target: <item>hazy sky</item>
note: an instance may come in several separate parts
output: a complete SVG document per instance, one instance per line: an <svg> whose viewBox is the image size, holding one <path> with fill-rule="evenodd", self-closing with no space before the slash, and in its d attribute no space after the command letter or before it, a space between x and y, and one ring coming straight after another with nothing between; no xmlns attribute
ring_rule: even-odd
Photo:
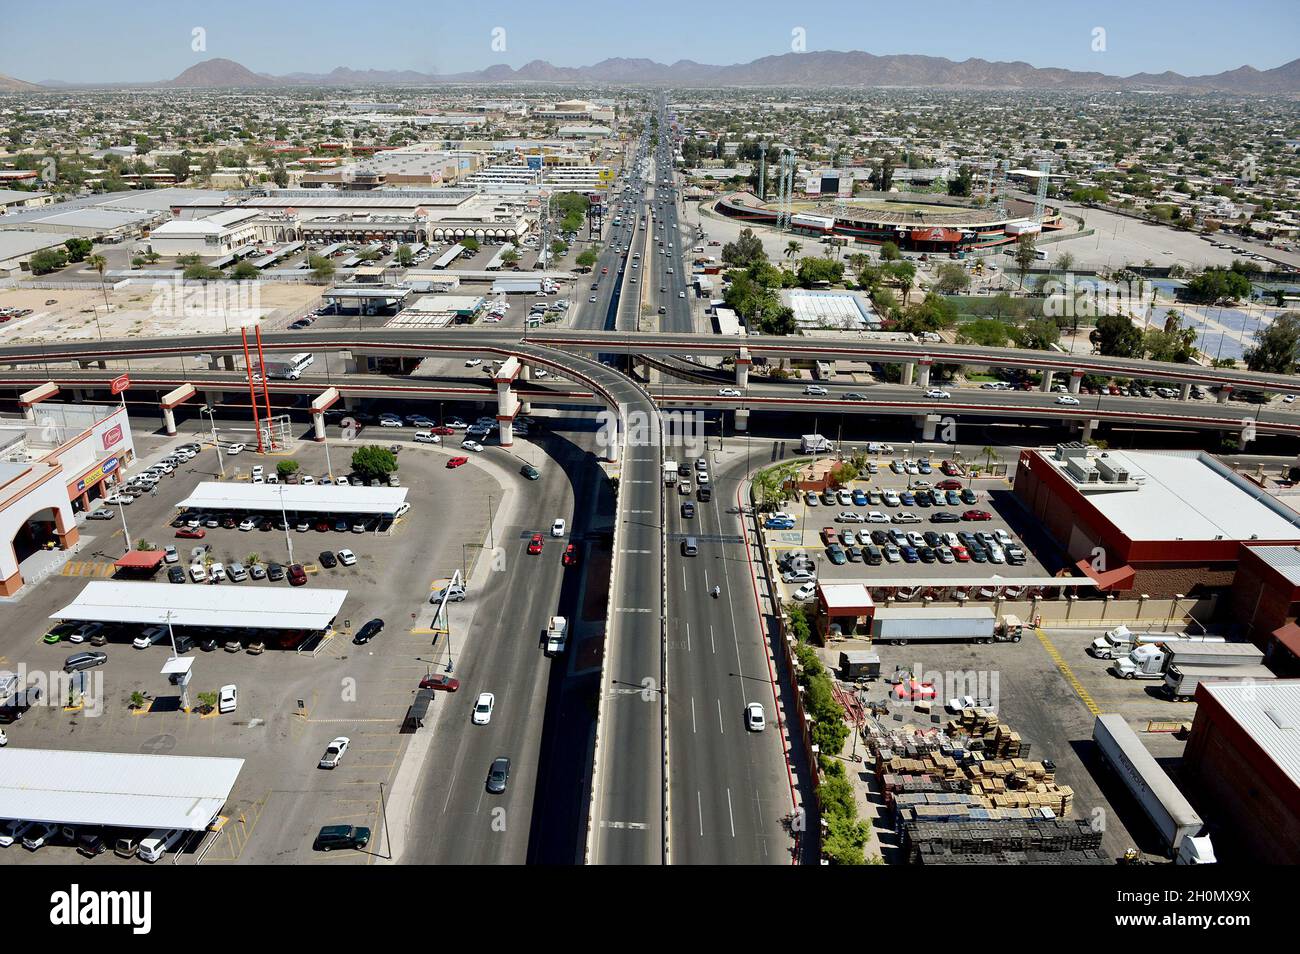
<svg viewBox="0 0 1300 954"><path fill-rule="evenodd" d="M1300 0L1043 0L1019 4L1004 0L855 0L806 4L757 0L742 4L693 0L590 0L581 4L564 0L481 0L477 3L392 0L227 0L213 3L184 0L43 0L37 4L7 0L0 8L0 72L35 82L51 79L79 82L169 79L204 58L227 57L261 73L326 72L337 66L447 73L545 59L557 65L580 66L615 56L728 64L791 51L792 30L806 30L806 49L928 54L959 60L974 57L1120 74L1172 70L1186 74L1214 73L1247 64L1266 70L1300 56ZM206 50L192 50L194 28L205 29ZM1092 50L1097 26L1105 30L1105 52ZM505 50L493 49L493 30L502 29Z"/></svg>

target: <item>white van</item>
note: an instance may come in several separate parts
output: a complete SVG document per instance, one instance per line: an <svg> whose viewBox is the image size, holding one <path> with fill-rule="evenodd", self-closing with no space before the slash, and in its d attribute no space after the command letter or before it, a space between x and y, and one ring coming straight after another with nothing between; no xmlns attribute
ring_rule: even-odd
<svg viewBox="0 0 1300 954"><path fill-rule="evenodd" d="M184 829L169 830L159 829L153 831L144 839L140 842L137 852L137 856L146 862L153 863L158 861L168 851L181 841L187 833Z"/></svg>

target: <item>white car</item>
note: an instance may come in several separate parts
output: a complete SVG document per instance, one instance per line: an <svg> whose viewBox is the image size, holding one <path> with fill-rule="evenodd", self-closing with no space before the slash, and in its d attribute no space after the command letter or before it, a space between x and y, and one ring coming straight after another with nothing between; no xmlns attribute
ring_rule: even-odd
<svg viewBox="0 0 1300 954"><path fill-rule="evenodd" d="M42 822L36 823L34 827L28 830L22 841L24 848L31 851L35 851L39 849L52 837L58 832L58 825Z"/></svg>
<svg viewBox="0 0 1300 954"><path fill-rule="evenodd" d="M564 536L566 531L566 522L564 518L558 518L553 522L550 533L552 537L560 538Z"/></svg>
<svg viewBox="0 0 1300 954"><path fill-rule="evenodd" d="M464 367L478 367L483 363L481 358L473 358L465 361Z"/></svg>
<svg viewBox="0 0 1300 954"><path fill-rule="evenodd" d="M860 523L864 522L864 518L860 513L853 511L841 511L835 518L836 522L847 523Z"/></svg>
<svg viewBox="0 0 1300 954"><path fill-rule="evenodd" d="M337 554L339 562L344 566L354 566L357 562L357 558L353 551L349 549L341 549Z"/></svg>
<svg viewBox="0 0 1300 954"><path fill-rule="evenodd" d="M333 769L337 767L350 744L350 739L346 737L337 737L328 745L318 764L319 769Z"/></svg>
<svg viewBox="0 0 1300 954"><path fill-rule="evenodd" d="M230 456L238 455L246 449L246 445L242 443L233 443L227 446L226 453Z"/></svg>
<svg viewBox="0 0 1300 954"><path fill-rule="evenodd" d="M402 502L394 513L394 518L399 518L404 516L411 508L411 504L408 502Z"/></svg>
<svg viewBox="0 0 1300 954"><path fill-rule="evenodd" d="M0 831L0 847L9 847L17 841L21 841L35 826L35 822L17 819L8 821Z"/></svg>
<svg viewBox="0 0 1300 954"><path fill-rule="evenodd" d="M264 475L264 468L262 464L252 466L251 475L252 477L256 478Z"/></svg>
<svg viewBox="0 0 1300 954"><path fill-rule="evenodd" d="M119 505L126 505L128 506L134 502L134 498L128 494L116 494L116 493L104 498L104 502L108 504Z"/></svg>
<svg viewBox="0 0 1300 954"><path fill-rule="evenodd" d="M494 695L489 692L482 692L478 697L474 706L472 716L472 724L479 725L485 725L489 723L493 712L495 701Z"/></svg>
<svg viewBox="0 0 1300 954"><path fill-rule="evenodd" d="M179 555L174 545L166 545L164 548L164 562L168 564L174 564L179 562Z"/></svg>
<svg viewBox="0 0 1300 954"><path fill-rule="evenodd" d="M219 562L213 562L208 569L208 574L211 579L216 582L220 582L226 578L225 568L223 564Z"/></svg>
<svg viewBox="0 0 1300 954"><path fill-rule="evenodd" d="M218 713L226 713L235 711L237 706L237 687L234 684L222 686L219 691Z"/></svg>
<svg viewBox="0 0 1300 954"><path fill-rule="evenodd" d="M1077 398L1067 394L1063 395L1059 395L1056 399L1057 405L1079 406L1080 402Z"/></svg>
<svg viewBox="0 0 1300 954"><path fill-rule="evenodd" d="M946 400L951 398L951 394L947 391L940 389L930 389L925 392L925 397L928 399L939 400Z"/></svg>
<svg viewBox="0 0 1300 954"><path fill-rule="evenodd" d="M752 702L745 707L745 720L747 729L758 732L765 730L765 715L763 707L760 703Z"/></svg>
<svg viewBox="0 0 1300 954"><path fill-rule="evenodd" d="M335 484L339 486L350 486L348 478L343 476L335 477Z"/></svg>
<svg viewBox="0 0 1300 954"><path fill-rule="evenodd" d="M256 529L258 522L256 519L250 516L241 521L238 527L239 531L250 531Z"/></svg>
<svg viewBox="0 0 1300 954"><path fill-rule="evenodd" d="M821 396L825 396L829 393L826 388L818 385L807 385L803 390L804 395Z"/></svg>
<svg viewBox="0 0 1300 954"><path fill-rule="evenodd" d="M743 393L739 390L734 388L721 388L717 391L719 396L730 397L741 397Z"/></svg>
<svg viewBox="0 0 1300 954"><path fill-rule="evenodd" d="M816 589L815 583L805 583L795 589L791 595L792 599L799 602L806 602L810 601L815 597Z"/></svg>
<svg viewBox="0 0 1300 954"><path fill-rule="evenodd" d="M189 570L189 574L192 581L198 583L206 582L207 576L205 568L202 564L196 563L190 566Z"/></svg>
<svg viewBox="0 0 1300 954"><path fill-rule="evenodd" d="M870 523L886 524L890 522L890 518L882 512L878 511L870 511L867 515L865 522Z"/></svg>
<svg viewBox="0 0 1300 954"><path fill-rule="evenodd" d="M403 427L403 421L398 417L394 415L385 415L381 417L379 422L381 427Z"/></svg>
<svg viewBox="0 0 1300 954"><path fill-rule="evenodd" d="M481 452L485 449L482 444L472 439L467 439L462 442L461 447L466 450L474 452Z"/></svg>
<svg viewBox="0 0 1300 954"><path fill-rule="evenodd" d="M132 642L133 647L137 649L147 649L151 646L161 642L167 635L167 628L160 626L151 626L146 629L137 637Z"/></svg>
<svg viewBox="0 0 1300 954"><path fill-rule="evenodd" d="M414 436L414 441L424 443L441 444L441 437L429 431L417 431Z"/></svg>

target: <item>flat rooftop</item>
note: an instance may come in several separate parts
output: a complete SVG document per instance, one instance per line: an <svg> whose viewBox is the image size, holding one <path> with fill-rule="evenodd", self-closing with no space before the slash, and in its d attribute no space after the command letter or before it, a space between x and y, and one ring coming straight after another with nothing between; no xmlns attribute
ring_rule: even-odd
<svg viewBox="0 0 1300 954"><path fill-rule="evenodd" d="M238 758L191 757L9 747L0 749L0 816L57 824L119 826L142 829L168 829L201 830L209 824L225 804L245 761Z"/></svg>
<svg viewBox="0 0 1300 954"><path fill-rule="evenodd" d="M236 584L175 586L168 583L97 581L89 582L73 602L51 614L50 618L55 620L160 625L169 622L174 626L215 627L319 631L328 627L340 611L349 591L308 587L255 587Z"/></svg>
<svg viewBox="0 0 1300 954"><path fill-rule="evenodd" d="M408 488L320 485L254 484L210 481L199 483L189 497L179 502L178 507L188 509L254 511L268 512L393 515L406 500Z"/></svg>
<svg viewBox="0 0 1300 954"><path fill-rule="evenodd" d="M1300 540L1300 516L1270 499L1266 491L1251 486L1208 455L1199 453L1124 451L1107 451L1109 461L1126 466L1131 476L1146 477L1132 489L1120 490L1113 485L1087 486L1073 483L1092 505L1133 541L1205 540ZM1041 455L1060 468L1049 452Z"/></svg>
<svg viewBox="0 0 1300 954"><path fill-rule="evenodd" d="M1274 680L1257 680L1251 683L1204 682L1201 686L1267 755L1296 787L1300 789L1300 679L1278 679Z"/></svg>

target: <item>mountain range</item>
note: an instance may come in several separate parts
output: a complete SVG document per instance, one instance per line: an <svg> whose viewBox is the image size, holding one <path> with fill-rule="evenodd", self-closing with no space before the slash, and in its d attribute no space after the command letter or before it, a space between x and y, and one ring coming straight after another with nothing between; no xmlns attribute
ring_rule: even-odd
<svg viewBox="0 0 1300 954"><path fill-rule="evenodd" d="M976 58L958 62L940 57L901 54L878 56L860 51L777 54L737 65L710 65L683 59L668 65L647 59L610 58L585 67L562 67L537 59L516 69L503 64L476 71L451 74L431 74L408 70L357 70L341 66L327 73L293 73L279 76L255 72L232 60L216 57L193 65L171 80L141 84L101 84L115 86L149 86L167 88L276 88L318 86L416 86L446 83L484 84L533 83L669 86L818 87L899 87L995 90L1000 89L1122 90L1217 91L1250 94L1300 94L1300 58L1266 71L1247 66L1211 75L1187 76L1173 72L1141 73L1123 77L1100 73L1036 67L1024 62L994 62ZM50 82L42 87L0 75L0 90L17 91L70 88L73 84Z"/></svg>

